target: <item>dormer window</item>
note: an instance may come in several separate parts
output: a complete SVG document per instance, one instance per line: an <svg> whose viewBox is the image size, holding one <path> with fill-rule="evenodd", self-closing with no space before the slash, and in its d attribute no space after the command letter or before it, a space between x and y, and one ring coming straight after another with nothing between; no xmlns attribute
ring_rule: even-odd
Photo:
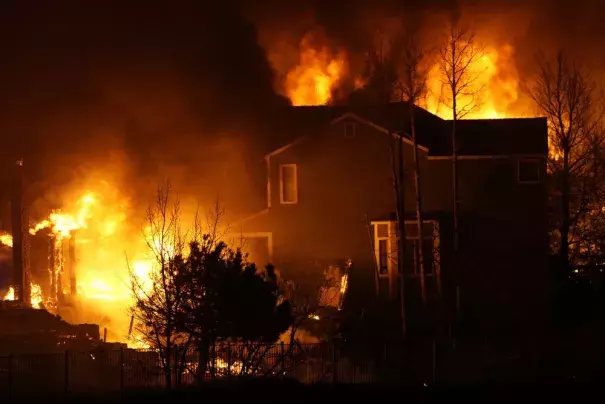
<svg viewBox="0 0 605 404"><path fill-rule="evenodd" d="M347 138L351 138L355 137L356 131L356 124L353 122L345 122L344 125L344 137Z"/></svg>
<svg viewBox="0 0 605 404"><path fill-rule="evenodd" d="M280 189L280 204L296 204L298 201L298 189L297 166L296 164L282 164L279 169Z"/></svg>
<svg viewBox="0 0 605 404"><path fill-rule="evenodd" d="M518 182L521 184L532 184L539 183L541 179L541 160L536 158L520 158L518 161Z"/></svg>

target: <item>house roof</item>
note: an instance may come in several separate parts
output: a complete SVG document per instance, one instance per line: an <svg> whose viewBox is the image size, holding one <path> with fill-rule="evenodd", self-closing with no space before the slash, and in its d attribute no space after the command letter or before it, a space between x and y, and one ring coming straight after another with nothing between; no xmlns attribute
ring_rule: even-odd
<svg viewBox="0 0 605 404"><path fill-rule="evenodd" d="M360 118L377 126L409 137L409 113L408 104L403 102L378 105L350 105L286 107L272 123L271 133L275 134L272 139L270 152L275 152L302 137L312 134L346 114ZM494 155L533 154L546 155L548 151L547 123L545 118L520 118L512 119L457 120L458 155ZM444 120L419 107L415 107L416 131L418 138L418 143L428 149L430 156L451 156L451 121Z"/></svg>

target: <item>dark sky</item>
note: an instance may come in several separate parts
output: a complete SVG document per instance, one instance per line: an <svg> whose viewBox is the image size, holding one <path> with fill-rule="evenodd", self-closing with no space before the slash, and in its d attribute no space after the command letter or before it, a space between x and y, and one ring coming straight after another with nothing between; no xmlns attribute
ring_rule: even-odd
<svg viewBox="0 0 605 404"><path fill-rule="evenodd" d="M66 171L80 159L104 159L103 150L113 147L124 149L135 172L158 174L158 160L176 161L186 165L213 158L203 153L204 141L222 136L244 138L250 147L245 157L252 159L253 151L262 149L266 139L261 124L271 118L276 106L288 102L273 91L274 74L264 52L278 36L289 32L295 37L314 27L322 27L330 39L353 52L362 52L368 37L367 28L377 17L398 15L403 9L441 10L454 5L454 1L337 0L331 1L305 0L293 2L270 0L246 1L83 1L3 0L0 4L1 91L0 96L0 157L9 162L17 155L24 155L38 163L37 178L49 178L51 172ZM605 67L602 49L604 7L598 0L572 1L493 1L465 1L484 12L477 20L488 26L497 26L501 35L514 37L519 65L528 64L537 48L562 45L581 51L587 59ZM201 149L198 155L191 153L191 149Z"/></svg>

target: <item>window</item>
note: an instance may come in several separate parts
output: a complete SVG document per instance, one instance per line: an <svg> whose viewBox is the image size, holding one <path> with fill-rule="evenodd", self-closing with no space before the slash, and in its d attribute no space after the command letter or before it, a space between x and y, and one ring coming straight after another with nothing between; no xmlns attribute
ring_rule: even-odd
<svg viewBox="0 0 605 404"><path fill-rule="evenodd" d="M296 204L298 201L297 164L284 164L280 166L280 202L283 204Z"/></svg>
<svg viewBox="0 0 605 404"><path fill-rule="evenodd" d="M535 183L540 182L541 172L541 161L538 159L519 159L518 164L518 183Z"/></svg>
<svg viewBox="0 0 605 404"><path fill-rule="evenodd" d="M378 242L378 259L379 275L384 276L388 275L388 239L380 239Z"/></svg>
<svg viewBox="0 0 605 404"><path fill-rule="evenodd" d="M345 122L344 125L344 134L345 138L351 138L355 137L356 131L356 126L354 122Z"/></svg>
<svg viewBox="0 0 605 404"><path fill-rule="evenodd" d="M411 274L419 275L416 261L419 245L418 239L406 239L406 249L404 258L406 273ZM422 245L422 252L424 271L425 275L430 275L433 271L433 249L434 247L432 238L424 238Z"/></svg>
<svg viewBox="0 0 605 404"><path fill-rule="evenodd" d="M375 254L376 264L378 268L378 272L381 277L397 276L398 272L397 265L397 261L399 257L398 250L398 236L394 233L397 226L396 220L388 222L374 222L373 227ZM439 265L439 237L437 223L433 221L425 221L423 224L422 255L425 275L431 276ZM420 251L420 241L415 231L418 224L407 220L406 225L408 233L406 237L405 250L403 256L405 273L409 276L415 277L419 275L417 269L417 255Z"/></svg>
<svg viewBox="0 0 605 404"><path fill-rule="evenodd" d="M375 227L375 237L377 241L376 250L376 256L379 274L381 276L388 276L389 270L389 224L376 224Z"/></svg>

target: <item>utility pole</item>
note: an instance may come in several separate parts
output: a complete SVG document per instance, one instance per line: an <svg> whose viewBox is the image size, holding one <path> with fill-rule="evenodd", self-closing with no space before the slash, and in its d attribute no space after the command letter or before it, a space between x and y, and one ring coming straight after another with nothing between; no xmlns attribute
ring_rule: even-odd
<svg viewBox="0 0 605 404"><path fill-rule="evenodd" d="M11 214L13 245L13 283L15 290L15 300L28 307L30 303L30 295L28 275L28 262L26 241L27 240L23 230L27 225L27 215L23 205L23 159L18 159L14 168L11 208Z"/></svg>

